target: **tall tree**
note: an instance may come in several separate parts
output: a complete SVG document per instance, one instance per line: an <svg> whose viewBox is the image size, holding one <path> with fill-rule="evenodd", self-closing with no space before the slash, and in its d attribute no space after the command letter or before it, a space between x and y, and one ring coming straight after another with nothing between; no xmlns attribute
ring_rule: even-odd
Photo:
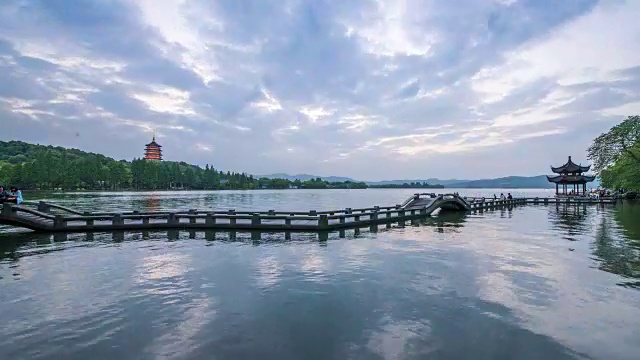
<svg viewBox="0 0 640 360"><path fill-rule="evenodd" d="M609 131L598 136L588 150L588 158L593 161L593 170L599 174L603 170L617 162L621 157L626 156L633 162L640 164L640 116L630 116L621 123L613 127Z"/></svg>
<svg viewBox="0 0 640 360"><path fill-rule="evenodd" d="M589 159L593 160L593 168L598 174L604 186L610 188L640 189L640 116L630 116L621 123L613 127L606 133L602 134L596 138L588 150Z"/></svg>

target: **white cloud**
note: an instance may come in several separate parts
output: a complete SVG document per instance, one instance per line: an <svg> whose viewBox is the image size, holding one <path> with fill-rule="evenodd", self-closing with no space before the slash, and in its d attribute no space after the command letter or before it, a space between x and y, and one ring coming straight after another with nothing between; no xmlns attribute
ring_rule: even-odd
<svg viewBox="0 0 640 360"><path fill-rule="evenodd" d="M550 8L536 2L465 0L457 3L426 0L372 0L344 3L291 1L249 2L239 7L233 2L193 0L136 0L108 5L96 1L94 10L77 5L75 18L63 10L64 4L51 3L55 11L35 3L0 2L0 117L21 135L4 132L0 136L44 143L57 143L48 130L65 122L83 130L83 139L101 139L106 130L127 134L120 146L108 146L99 141L86 141L89 150L121 158L140 156L140 146L155 128L165 137L167 158L256 173L322 171L359 178L373 179L387 176L390 167L403 176L453 176L452 170L465 177L465 165L451 170L450 161L475 165L477 153L500 153L502 166L514 172L544 172L557 151L567 152L560 146L543 146L562 136L562 147L585 150L589 139L610 127L612 119L640 112L640 67L640 26L633 16L640 12L639 1L601 2L592 9L564 1ZM524 168L520 157L504 149L519 142L535 143L540 150L531 154ZM421 162L424 167L396 167L397 159ZM474 172L472 176L492 176L491 167L484 174ZM233 146L234 152L212 151ZM443 168L446 174L428 172ZM363 166L374 162L380 166Z"/></svg>
<svg viewBox="0 0 640 360"><path fill-rule="evenodd" d="M375 7L366 19L358 21L348 20L344 22L347 29L346 36L357 36L366 52L379 56L426 56L437 39L437 33L425 31L423 27L415 25L422 22L420 17L429 11L426 3L413 0L375 0Z"/></svg>
<svg viewBox="0 0 640 360"><path fill-rule="evenodd" d="M498 101L517 89L540 79L549 78L556 78L559 85L568 85L596 81L609 81L619 79L615 71L640 65L640 52L638 46L640 35L640 25L636 20L636 14L640 13L640 1L628 1L626 2L602 2L590 13L571 21L542 39L536 39L508 53L503 64L485 68L476 74L472 80L472 88L483 95L485 102Z"/></svg>
<svg viewBox="0 0 640 360"><path fill-rule="evenodd" d="M299 109L299 112L307 117L312 123L316 123L319 119L327 117L333 115L336 111L332 109L326 109L320 106L304 106Z"/></svg>
<svg viewBox="0 0 640 360"><path fill-rule="evenodd" d="M282 106L278 100L264 88L261 92L264 97L260 100L252 103L251 106L261 109L268 113L271 113L280 110L282 110Z"/></svg>
<svg viewBox="0 0 640 360"><path fill-rule="evenodd" d="M191 69L200 76L205 83L221 79L214 57L210 55L210 39L200 36L197 30L192 27L191 19L187 15L189 11L189 2L185 0L165 0L161 1L147 0L138 0L137 2L142 12L145 22L152 27L156 28L169 45L174 44L181 46L184 50L174 53L171 48L163 45L158 46L169 56L177 56L180 63L185 67ZM223 24L216 19L207 18L207 23L221 29Z"/></svg>
<svg viewBox="0 0 640 360"><path fill-rule="evenodd" d="M197 115L190 104L190 96L189 92L170 87L165 87L155 86L150 89L152 91L141 93L134 93L132 96L136 99L141 101L147 105L150 110L157 112L178 115Z"/></svg>

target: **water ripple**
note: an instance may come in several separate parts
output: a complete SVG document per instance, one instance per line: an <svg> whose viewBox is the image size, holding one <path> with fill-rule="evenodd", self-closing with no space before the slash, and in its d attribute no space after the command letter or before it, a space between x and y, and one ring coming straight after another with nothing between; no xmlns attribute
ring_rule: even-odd
<svg viewBox="0 0 640 360"><path fill-rule="evenodd" d="M418 225L349 233L344 239L333 233L327 241L319 241L316 235L293 234L290 240L277 233L265 234L256 242L247 234L188 232L155 232L126 234L114 240L113 234L74 234L65 238L34 234L0 235L0 302L4 305L0 317L0 359L129 359L273 358L282 359L319 358L415 359L424 358L466 358L571 359L580 358L635 359L640 351L640 331L633 320L640 318L640 298L638 294L640 234L636 207L526 206L466 215L441 214ZM118 201L130 208L204 207L214 202L218 207L277 208L327 208L352 203L366 205L387 203L403 194L399 192L184 193L179 197L164 193L84 194L80 205L88 208ZM81 195L59 195L71 203Z"/></svg>

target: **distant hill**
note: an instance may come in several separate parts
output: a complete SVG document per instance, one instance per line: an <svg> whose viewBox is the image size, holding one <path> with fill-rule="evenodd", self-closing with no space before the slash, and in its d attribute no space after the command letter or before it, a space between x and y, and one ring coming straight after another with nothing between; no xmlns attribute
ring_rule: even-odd
<svg viewBox="0 0 640 360"><path fill-rule="evenodd" d="M554 184L549 182L544 174L536 176L512 176L489 179L470 180L448 179L444 180L435 178L421 179L388 180L378 181L366 181L365 183L370 186L398 185L416 183L427 183L431 185L442 185L446 188L555 188ZM277 178L287 179L291 181L298 179L302 181L306 181L320 177L322 180L331 182L358 181L351 178L334 176L325 177L314 175L305 174L291 175L283 173L275 173L277 174L264 175L258 177ZM598 187L599 183L597 180L587 185L589 187Z"/></svg>
<svg viewBox="0 0 640 360"><path fill-rule="evenodd" d="M421 179L413 179L393 180L373 181L365 182L369 185L399 185L407 183L423 183L425 182L432 185L441 185L448 186L451 184L455 184L464 182L469 180L461 180L455 179L443 180L435 178L430 178L425 180Z"/></svg>
<svg viewBox="0 0 640 360"><path fill-rule="evenodd" d="M486 179L467 181L449 184L447 187L452 188L555 188L554 184L549 182L544 174L538 176L527 177L519 176L512 176L493 179Z"/></svg>
<svg viewBox="0 0 640 360"><path fill-rule="evenodd" d="M314 175L304 174L291 175L284 173L273 173L275 174L261 175L254 175L255 177L260 178L276 179L277 178L282 179L286 179L290 181L300 180L301 181L308 181L313 179L320 178L324 181L331 182L345 182L347 181L356 182L356 180L347 177L331 176L326 177Z"/></svg>

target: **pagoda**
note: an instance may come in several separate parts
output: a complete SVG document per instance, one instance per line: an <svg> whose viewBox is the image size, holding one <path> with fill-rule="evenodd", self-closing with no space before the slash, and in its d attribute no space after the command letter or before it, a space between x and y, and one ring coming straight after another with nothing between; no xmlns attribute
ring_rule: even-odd
<svg viewBox="0 0 640 360"><path fill-rule="evenodd" d="M547 176L548 181L556 184L556 195L561 195L565 196L570 195L586 195L586 183L591 182L595 179L595 176L585 175L582 174L590 170L590 166L582 166L573 162L570 155L567 162L563 165L559 167L551 167L552 172L559 175L551 176ZM573 191L568 194L568 187L573 184ZM559 184L562 186L561 193L559 189ZM582 189L580 189L580 185L582 185Z"/></svg>
<svg viewBox="0 0 640 360"><path fill-rule="evenodd" d="M145 145L145 160L154 160L161 161L162 159L162 149L161 151L162 146L157 143L156 143L155 139L155 135L154 135L151 143Z"/></svg>

